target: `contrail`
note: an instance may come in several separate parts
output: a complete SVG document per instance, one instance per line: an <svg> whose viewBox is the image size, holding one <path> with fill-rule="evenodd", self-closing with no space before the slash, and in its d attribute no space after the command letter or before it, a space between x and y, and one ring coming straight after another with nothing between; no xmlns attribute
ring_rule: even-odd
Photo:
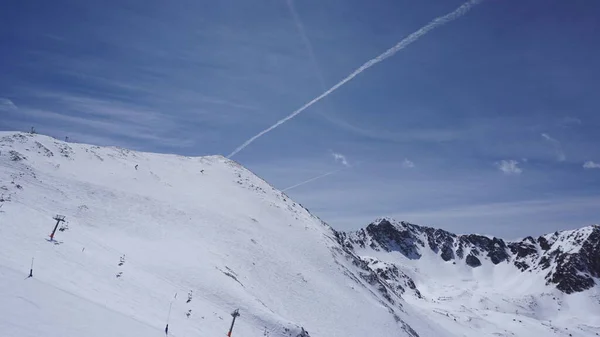
<svg viewBox="0 0 600 337"><path fill-rule="evenodd" d="M326 86L324 77L317 61L312 44L309 39L307 35L301 20L294 6L293 1L295 0L286 0L287 4L296 26L298 32L307 50L312 64L314 68L322 90L326 90Z"/></svg>
<svg viewBox="0 0 600 337"><path fill-rule="evenodd" d="M346 167L339 169L325 173L302 182L286 188L281 191L284 192L289 190L306 184L325 177L339 172L345 169L346 169L350 167Z"/></svg>
<svg viewBox="0 0 600 337"><path fill-rule="evenodd" d="M555 152L558 161L564 161L566 160L566 156L562 148L560 141L551 137L551 136L546 133L542 133L541 135L544 139L548 141L553 145Z"/></svg>
<svg viewBox="0 0 600 337"><path fill-rule="evenodd" d="M457 19L467 13L470 9L485 0L470 0L452 12L436 18L425 26L414 32L394 46L375 58L368 61L345 78L323 93L319 96L304 105L286 117L278 121L278 122L249 139L233 151L227 158L231 158L252 143L257 139L293 118L314 104L338 89L364 71L378 63L392 56L399 51L405 48L432 30L438 27Z"/></svg>
<svg viewBox="0 0 600 337"><path fill-rule="evenodd" d="M307 34L299 14L298 13L295 8L294 3L295 0L286 0L287 5L293 20L296 26L296 30L302 41L305 47L309 57L311 63L316 75L316 79L317 79L320 86L319 88L322 92L326 91L328 87L326 83L325 77L317 59L312 43L309 38ZM322 111L334 111L331 102L323 102L326 104ZM322 116L331 122L335 124L335 121L329 114L323 113Z"/></svg>

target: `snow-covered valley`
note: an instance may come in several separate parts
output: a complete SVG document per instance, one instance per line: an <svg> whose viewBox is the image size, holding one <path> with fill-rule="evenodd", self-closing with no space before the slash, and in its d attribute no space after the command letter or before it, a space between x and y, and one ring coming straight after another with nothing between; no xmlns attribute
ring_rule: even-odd
<svg viewBox="0 0 600 337"><path fill-rule="evenodd" d="M600 226L593 226L515 243L473 236L460 236L382 218L357 233L338 233L302 206L240 165L221 156L193 157L135 152L119 148L67 143L46 136L0 131L0 331L2 336L92 337L109 336L164 336L167 322L170 336L224 336L230 328L232 311L238 307L241 315L236 322L232 336L349 336L597 336L600 332L600 294L598 262ZM57 215L65 215L53 242L48 241ZM33 257L33 277L27 279Z"/></svg>

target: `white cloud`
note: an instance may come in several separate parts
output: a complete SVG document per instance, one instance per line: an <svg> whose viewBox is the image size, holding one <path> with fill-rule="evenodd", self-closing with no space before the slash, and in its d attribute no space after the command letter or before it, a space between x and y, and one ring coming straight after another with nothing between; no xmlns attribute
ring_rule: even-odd
<svg viewBox="0 0 600 337"><path fill-rule="evenodd" d="M564 161L566 160L566 156L559 141L553 138L548 134L546 133L542 133L541 135L544 139L552 144L554 148L555 154L557 158L558 161Z"/></svg>
<svg viewBox="0 0 600 337"><path fill-rule="evenodd" d="M4 98L0 98L0 110L17 110L18 108L10 99Z"/></svg>
<svg viewBox="0 0 600 337"><path fill-rule="evenodd" d="M345 155L338 153L332 152L333 158L334 156L335 161L339 161L341 163L345 166L348 167L350 166L347 160Z"/></svg>
<svg viewBox="0 0 600 337"><path fill-rule="evenodd" d="M522 169L518 167L519 162L515 160L503 160L495 164L499 169L500 170L504 173L508 175L513 174L517 174L517 175L522 173Z"/></svg>
<svg viewBox="0 0 600 337"><path fill-rule="evenodd" d="M583 168L588 169L600 169L600 163L596 163L592 161L588 161L583 164Z"/></svg>
<svg viewBox="0 0 600 337"><path fill-rule="evenodd" d="M410 160L405 158L402 164L403 167L406 168L414 168L415 166L414 162L413 162Z"/></svg>

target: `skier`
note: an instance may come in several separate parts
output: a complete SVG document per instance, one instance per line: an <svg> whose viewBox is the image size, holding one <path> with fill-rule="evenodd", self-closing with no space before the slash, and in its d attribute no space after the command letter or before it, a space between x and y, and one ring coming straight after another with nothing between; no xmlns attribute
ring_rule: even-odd
<svg viewBox="0 0 600 337"><path fill-rule="evenodd" d="M138 164L135 165L135 170L139 169L138 168Z"/></svg>
<svg viewBox="0 0 600 337"><path fill-rule="evenodd" d="M168 324L167 322L165 329L165 335L168 335Z"/></svg>
<svg viewBox="0 0 600 337"><path fill-rule="evenodd" d="M187 303L191 302L192 298L192 290L190 290L190 292L188 294L188 298L186 302Z"/></svg>

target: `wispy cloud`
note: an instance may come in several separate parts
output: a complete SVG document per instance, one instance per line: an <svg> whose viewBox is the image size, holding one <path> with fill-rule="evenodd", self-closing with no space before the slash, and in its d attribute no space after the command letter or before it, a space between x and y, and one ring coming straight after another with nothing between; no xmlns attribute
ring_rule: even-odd
<svg viewBox="0 0 600 337"><path fill-rule="evenodd" d="M518 167L519 162L515 160L501 160L500 162L496 163L496 165L500 171L501 171L505 174L510 175L517 175L522 173L522 169Z"/></svg>
<svg viewBox="0 0 600 337"><path fill-rule="evenodd" d="M499 235L508 239L514 239L528 235L536 235L561 229L566 229L593 224L597 221L597 216L572 216L575 214L582 215L597 208L600 198L596 196L589 197L577 197L556 199L526 200L478 204L458 205L450 208L432 209L427 209L391 215L396 219L437 226L443 225L450 230L459 232L476 232L486 234ZM522 231L525 224L526 231Z"/></svg>
<svg viewBox="0 0 600 337"><path fill-rule="evenodd" d="M52 92L34 92L34 97L45 100L50 108L41 109L25 105L18 108L19 116L34 120L45 127L37 129L43 133L47 130L59 128L67 134L78 133L82 142L92 142L94 138L111 136L134 140L123 144L130 146L137 141L147 143L160 144L166 146L191 146L192 142L181 137L176 133L172 132L177 126L169 115L140 104L131 104L115 99L102 99L68 93Z"/></svg>
<svg viewBox="0 0 600 337"><path fill-rule="evenodd" d="M483 176L469 174L465 176L456 177L456 181L431 177L421 180L399 176L393 180L370 180L368 184L358 182L351 177L345 181L343 187L336 185L325 186L316 190L302 189L294 190L293 197L307 204L312 204L311 210L321 217L335 228L353 230L366 226L377 217L388 215L400 220L407 220L418 224L439 227L460 233L480 233L498 235L502 237L511 238L540 234L573 227L598 223L597 207L600 197L596 195L569 195L565 193L543 194L549 197L540 197L540 192L527 197L520 193L520 189L529 189L531 185L512 179L495 179L493 174ZM400 193L394 186L403 186L404 193ZM371 200L366 205L363 200ZM371 184L376 188L364 186ZM535 180L537 175L529 177ZM522 176L510 176L515 179ZM343 208L345 212L338 212Z"/></svg>
<svg viewBox="0 0 600 337"><path fill-rule="evenodd" d="M565 127L582 125L582 120L576 117L568 116L563 118L559 121L559 125Z"/></svg>
<svg viewBox="0 0 600 337"><path fill-rule="evenodd" d="M405 158L402 164L402 167L410 169L410 168L414 168L415 166L414 162L406 158Z"/></svg>
<svg viewBox="0 0 600 337"><path fill-rule="evenodd" d="M468 137L473 133L472 130L461 128L449 129L423 128L397 129L394 131L388 131L381 128L373 129L363 126L357 126L330 114L325 117L336 126L340 128L354 133L363 137L380 141L397 143L410 142L433 142L433 143L454 141Z"/></svg>
<svg viewBox="0 0 600 337"><path fill-rule="evenodd" d="M17 110L18 108L14 103L12 100L5 98L0 98L0 110Z"/></svg>
<svg viewBox="0 0 600 337"><path fill-rule="evenodd" d="M76 95L64 92L39 91L35 91L31 93L37 98L41 98L51 100L54 104L59 104L62 109L76 112L80 115L88 116L87 118L94 119L94 117L109 120L116 120L136 123L138 125L151 125L164 122L163 118L169 115L162 114L147 107L142 104L131 104L125 103L117 99L106 99L94 98L82 95Z"/></svg>
<svg viewBox="0 0 600 337"><path fill-rule="evenodd" d="M342 154L334 152L332 152L332 156L333 156L336 162L339 162L345 166L348 167L350 166L349 162L347 160L346 156Z"/></svg>
<svg viewBox="0 0 600 337"><path fill-rule="evenodd" d="M600 169L600 163L597 163L593 161L587 161L583 164L583 168L586 169Z"/></svg>
<svg viewBox="0 0 600 337"><path fill-rule="evenodd" d="M561 143L557 140L553 138L548 134L546 133L542 133L541 135L543 139L544 139L550 143L551 143L554 149L556 157L558 161L564 161L566 160L566 156L562 148L562 147Z"/></svg>

